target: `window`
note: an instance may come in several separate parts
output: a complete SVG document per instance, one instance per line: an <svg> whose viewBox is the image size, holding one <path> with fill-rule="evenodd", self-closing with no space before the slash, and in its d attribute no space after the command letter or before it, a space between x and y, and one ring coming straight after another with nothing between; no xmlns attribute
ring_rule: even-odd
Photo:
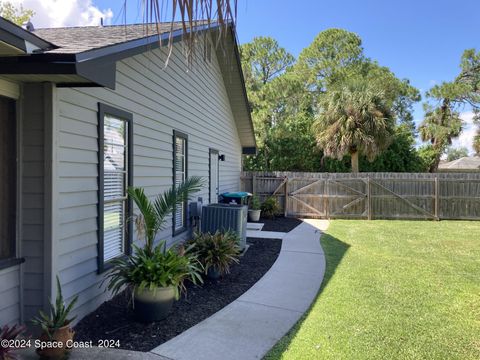
<svg viewBox="0 0 480 360"><path fill-rule="evenodd" d="M174 131L173 140L173 171L174 185L177 186L183 183L186 179L188 175L188 169L187 165L188 161L188 146L187 148L188 139L187 135L176 131ZM173 235L179 234L187 229L187 203L185 202L175 208L173 216Z"/></svg>
<svg viewBox="0 0 480 360"><path fill-rule="evenodd" d="M4 97L0 97L0 194L0 262L15 258L16 230L17 223L16 219L17 199L16 200L17 193L16 189L17 181L17 170L16 159L17 153L16 149L17 145L16 139L17 137L15 107L15 101Z"/></svg>
<svg viewBox="0 0 480 360"><path fill-rule="evenodd" d="M132 161L132 114L111 107L104 104L99 104L99 243L99 272L107 270L109 261L122 255L129 254L133 229L131 221L127 221L131 213L132 205L127 196L127 188L133 184Z"/></svg>

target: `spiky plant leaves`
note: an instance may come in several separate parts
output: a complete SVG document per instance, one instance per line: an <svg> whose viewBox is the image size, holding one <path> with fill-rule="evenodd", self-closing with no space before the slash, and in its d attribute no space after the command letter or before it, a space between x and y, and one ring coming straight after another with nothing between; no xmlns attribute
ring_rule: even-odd
<svg viewBox="0 0 480 360"><path fill-rule="evenodd" d="M68 317L78 299L78 294L73 298L68 305L66 305L63 297L61 285L58 276L56 276L57 293L56 298L54 304L50 299L50 304L49 315L45 314L41 309L39 312L39 316L33 317L32 324L40 326L44 332L48 334L51 338L56 330L69 324L76 318L76 316L72 318L68 319Z"/></svg>

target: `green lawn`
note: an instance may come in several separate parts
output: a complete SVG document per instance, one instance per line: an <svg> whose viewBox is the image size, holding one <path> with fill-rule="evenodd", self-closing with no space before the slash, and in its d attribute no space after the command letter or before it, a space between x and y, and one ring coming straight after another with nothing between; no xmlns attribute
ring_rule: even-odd
<svg viewBox="0 0 480 360"><path fill-rule="evenodd" d="M268 359L480 359L480 222L462 222L446 221L436 222L414 221L348 221L338 220L332 222L328 231L321 239L322 246L326 253L327 269L320 293L308 313L267 355Z"/></svg>

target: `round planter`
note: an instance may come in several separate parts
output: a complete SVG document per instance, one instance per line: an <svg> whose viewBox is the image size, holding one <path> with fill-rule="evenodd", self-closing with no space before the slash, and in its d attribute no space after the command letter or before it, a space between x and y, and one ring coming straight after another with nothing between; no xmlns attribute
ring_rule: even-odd
<svg viewBox="0 0 480 360"><path fill-rule="evenodd" d="M220 278L221 274L219 270L215 267L209 267L207 273L208 278L213 279L211 280L216 280Z"/></svg>
<svg viewBox="0 0 480 360"><path fill-rule="evenodd" d="M249 220L254 222L258 222L260 218L261 210L253 210L249 209L248 212Z"/></svg>
<svg viewBox="0 0 480 360"><path fill-rule="evenodd" d="M71 348L66 346L67 341L72 342L74 336L74 332L70 326L66 325L54 331L51 337L45 331L40 335L39 340L46 343L50 342L53 343L55 342L57 347L53 347L49 348L47 347L42 349L38 348L36 352L41 358L46 359L64 359ZM53 332L50 330L50 334Z"/></svg>
<svg viewBox="0 0 480 360"><path fill-rule="evenodd" d="M158 287L152 290L148 289L139 290L137 287L134 292L134 311L138 320L144 322L151 322L161 320L167 317L173 305L175 298L175 288L172 286L168 287Z"/></svg>

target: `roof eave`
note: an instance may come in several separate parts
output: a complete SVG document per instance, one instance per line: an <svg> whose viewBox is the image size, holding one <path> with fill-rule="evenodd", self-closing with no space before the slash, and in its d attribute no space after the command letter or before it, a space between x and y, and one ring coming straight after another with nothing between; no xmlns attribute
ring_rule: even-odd
<svg viewBox="0 0 480 360"><path fill-rule="evenodd" d="M55 48L55 45L35 35L10 21L4 18L0 17L0 40L12 46L21 51L25 54L30 53L37 50L43 50Z"/></svg>

